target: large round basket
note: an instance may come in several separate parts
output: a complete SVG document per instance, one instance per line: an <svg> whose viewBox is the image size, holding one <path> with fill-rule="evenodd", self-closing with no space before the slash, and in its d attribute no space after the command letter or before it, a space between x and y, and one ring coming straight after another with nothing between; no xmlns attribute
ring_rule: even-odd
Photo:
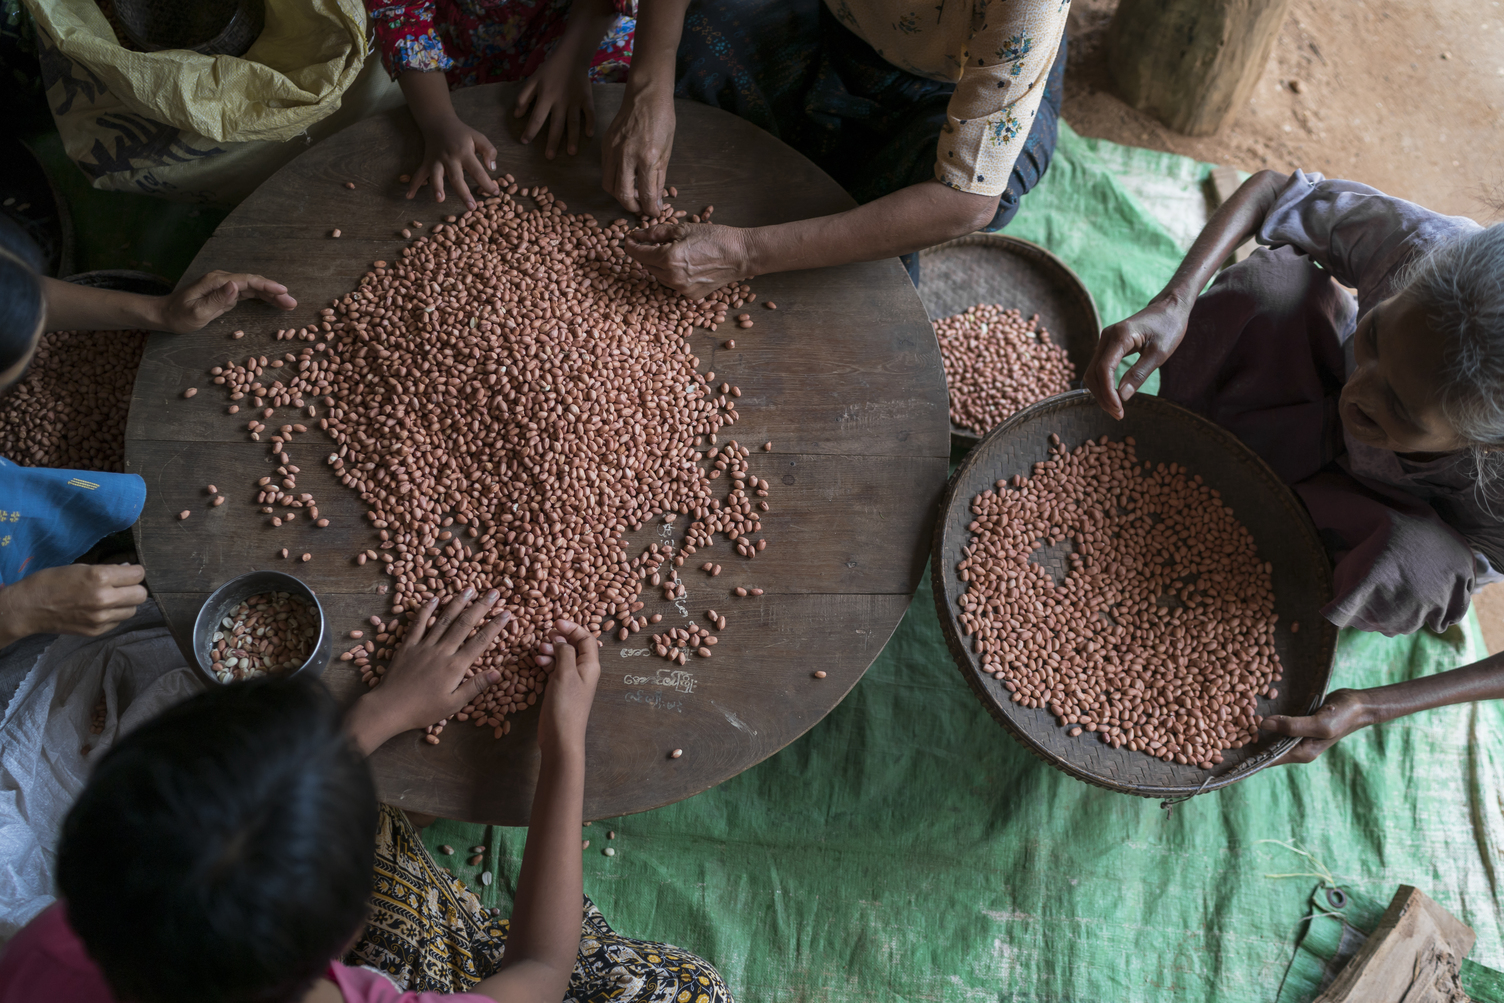
<svg viewBox="0 0 1504 1003"><path fill-rule="evenodd" d="M1088 733L1072 738L1047 711L1013 703L1001 680L982 670L980 659L965 642L955 614L964 585L955 570L969 541L972 498L1002 479L1031 473L1033 463L1048 459L1048 437L1053 431L1070 447L1106 434L1114 442L1133 435L1140 461L1181 463L1203 476L1251 533L1261 559L1271 562L1279 625L1275 645L1285 673L1275 699L1260 699L1259 714L1308 714L1323 701L1334 661L1337 629L1318 613L1332 596L1331 570L1315 528L1298 498L1256 454L1226 430L1163 398L1140 394L1131 399L1121 423L1104 414L1087 391L1076 391L1037 402L992 430L966 458L950 479L933 541L931 573L939 616L957 666L981 702L1014 738L1047 763L1076 778L1104 788L1145 797L1176 798L1225 787L1271 764L1296 744L1294 738L1270 736L1244 748L1224 751L1224 761L1211 770L1159 760L1124 747L1115 749ZM1064 546L1036 550L1034 557L1059 582L1068 572ZM1284 628L1293 621L1302 624L1299 633Z"/></svg>
<svg viewBox="0 0 1504 1003"><path fill-rule="evenodd" d="M932 321L960 313L978 304L997 304L1006 309L1017 308L1025 318L1038 314L1040 325L1064 348L1079 378L1071 385L1078 389L1102 328L1100 316L1090 291L1072 269L1052 253L1028 241L1000 234L976 233L921 251L918 292ZM952 441L972 446L981 438L972 430L951 424Z"/></svg>

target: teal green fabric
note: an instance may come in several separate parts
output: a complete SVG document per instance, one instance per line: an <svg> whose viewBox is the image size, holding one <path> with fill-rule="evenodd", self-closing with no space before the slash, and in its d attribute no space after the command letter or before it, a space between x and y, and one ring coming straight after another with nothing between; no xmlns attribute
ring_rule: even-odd
<svg viewBox="0 0 1504 1003"><path fill-rule="evenodd" d="M1499 804L1503 708L1493 703L1432 711L1354 734L1310 766L1276 769L1174 808L1086 786L1036 761L1000 729L975 700L948 656L926 583L888 647L846 701L793 746L719 787L670 807L588 826L585 885L610 921L626 935L672 942L714 961L743 1001L997 1000L1038 1001L1238 1001L1273 999L1302 933L1313 879L1264 876L1310 869L1270 840L1297 841L1326 863L1344 887L1385 898L1400 882L1417 885L1478 931L1473 960L1497 967L1503 960L1499 898L1490 880L1504 834ZM1347 631L1341 641L1336 684L1368 687L1440 671L1484 654L1472 620L1446 633L1393 640ZM483 891L488 903L507 909L525 832L439 822L425 834L429 846L486 844L499 881ZM455 870L477 887L478 866Z"/></svg>
<svg viewBox="0 0 1504 1003"><path fill-rule="evenodd" d="M1378 898L1363 892L1345 890L1346 898L1341 909L1334 908L1326 894L1329 882L1324 881L1311 895L1307 930L1282 982L1276 1003L1303 1003L1315 997L1327 981L1325 975L1339 972L1343 963L1378 924L1392 897ZM1458 970L1463 988L1475 1003L1504 1003L1504 974L1466 957ZM1350 947L1340 958L1339 949L1345 942Z"/></svg>
<svg viewBox="0 0 1504 1003"><path fill-rule="evenodd" d="M1474 927L1480 939L1471 957L1482 965L1502 965L1500 899L1491 880L1504 832L1499 744L1504 708L1493 704L1437 710L1360 732L1338 744L1314 765L1273 770L1174 808L1089 787L1040 764L1001 730L977 702L950 660L926 582L886 649L846 701L791 747L721 786L676 805L587 827L586 888L613 924L629 936L669 941L714 961L741 1001L873 1001L1246 1001L1275 999L1305 929L1313 878L1265 876L1308 869L1287 850L1264 840L1297 841L1326 863L1345 887L1385 900L1399 883L1415 884ZM1143 201L1155 188L1132 180L1159 171L1176 184L1200 184L1208 165L1083 139L1062 125L1055 162L1008 232L1036 241L1064 258L1091 288L1106 323L1130 315L1165 283L1184 250ZM1445 634L1393 639L1347 631L1341 638L1335 686L1372 686L1453 668L1484 655L1475 621ZM508 910L525 832L440 821L424 835L431 848L447 843L462 852L445 859L476 888L481 867L492 868L497 882L481 891L487 903ZM484 843L490 848L483 866L464 867L464 849Z"/></svg>

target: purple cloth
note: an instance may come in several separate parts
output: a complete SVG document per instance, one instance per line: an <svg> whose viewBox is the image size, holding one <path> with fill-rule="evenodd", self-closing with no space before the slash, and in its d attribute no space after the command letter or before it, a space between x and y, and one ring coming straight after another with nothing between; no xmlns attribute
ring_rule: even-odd
<svg viewBox="0 0 1504 1003"><path fill-rule="evenodd" d="M1504 527L1475 488L1469 457L1458 453L1420 464L1348 439L1337 412L1338 396L1353 367L1350 339L1359 317L1398 289L1405 267L1429 250L1480 229L1472 220L1441 215L1359 184L1294 172L1256 236L1264 248L1222 273L1194 306L1183 343L1162 368L1160 393L1231 430L1301 494L1335 563L1336 598L1322 613L1337 625L1401 635L1425 626L1440 631L1464 617L1480 575L1504 566ZM1337 283L1358 289L1357 299Z"/></svg>

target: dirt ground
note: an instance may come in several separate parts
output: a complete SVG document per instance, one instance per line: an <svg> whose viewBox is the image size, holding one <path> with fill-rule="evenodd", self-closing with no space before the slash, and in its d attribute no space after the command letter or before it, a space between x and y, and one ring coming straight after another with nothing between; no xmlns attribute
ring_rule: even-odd
<svg viewBox="0 0 1504 1003"><path fill-rule="evenodd" d="M1360 181L1439 211L1471 217L1485 223L1504 220L1504 4L1499 0L1346 0L1337 4L1294 0L1263 74L1248 103L1219 134L1198 139L1179 135L1115 97L1106 65L1105 32L1118 0L1074 0L1069 25L1071 48L1063 116L1080 134L1167 151L1246 170L1299 168ZM1475 602L1490 652L1504 651L1504 583L1481 591Z"/></svg>
<svg viewBox="0 0 1504 1003"><path fill-rule="evenodd" d="M1499 0L1345 0L1339 3L1294 0L1262 76L1247 106L1217 135L1203 138L1182 137L1114 97L1105 61L1105 32L1118 0L1073 0L1069 23L1070 53L1064 116L1077 132L1121 143L1164 150L1247 170L1300 168L1360 181L1442 212L1464 215L1486 222L1504 218L1504 4Z"/></svg>

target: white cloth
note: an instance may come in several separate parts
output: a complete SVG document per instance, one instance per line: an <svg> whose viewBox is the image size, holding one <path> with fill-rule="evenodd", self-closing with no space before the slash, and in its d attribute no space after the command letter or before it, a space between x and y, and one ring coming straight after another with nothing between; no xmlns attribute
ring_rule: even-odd
<svg viewBox="0 0 1504 1003"><path fill-rule="evenodd" d="M148 601L133 619L101 638L60 635L39 654L27 654L34 662L0 718L0 945L55 900L56 847L63 819L86 782L90 767L118 738L166 708L200 691L205 683L186 663L154 604ZM103 692L107 713L102 734L90 734L92 713Z"/></svg>

